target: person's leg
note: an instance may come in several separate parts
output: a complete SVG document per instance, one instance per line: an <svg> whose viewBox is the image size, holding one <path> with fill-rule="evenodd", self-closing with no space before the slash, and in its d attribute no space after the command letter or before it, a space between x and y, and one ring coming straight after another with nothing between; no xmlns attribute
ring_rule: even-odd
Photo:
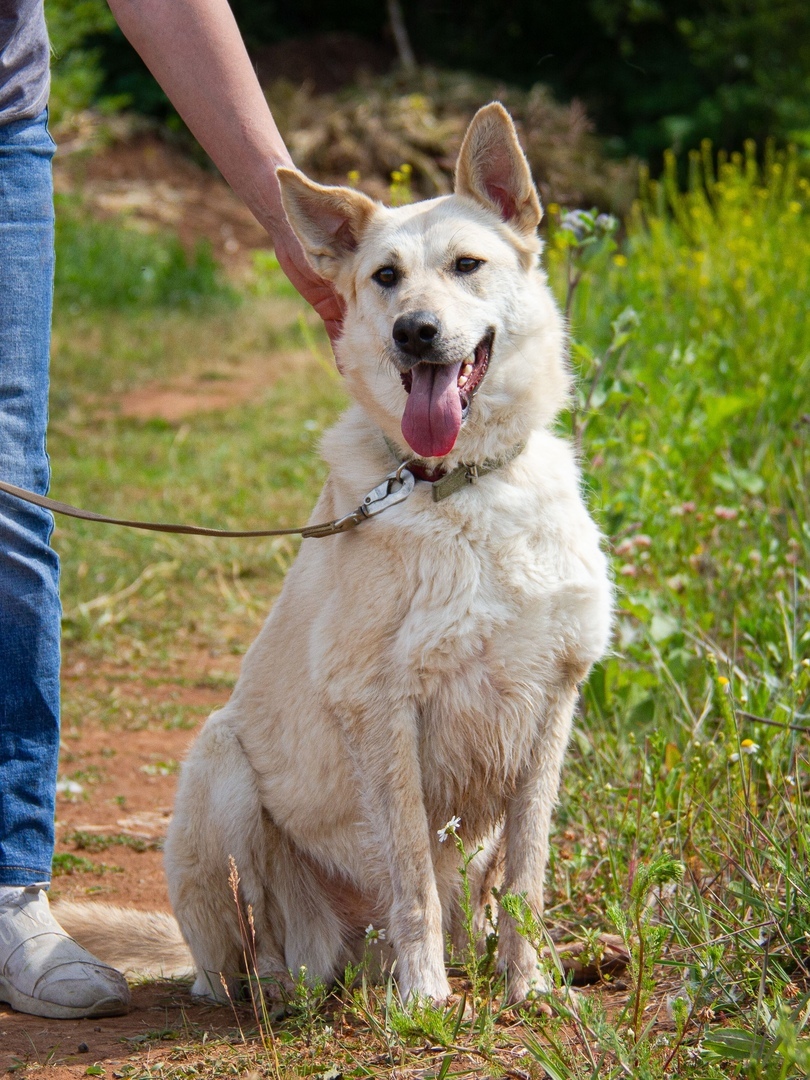
<svg viewBox="0 0 810 1080"><path fill-rule="evenodd" d="M119 1013L127 1008L128 992L121 975L101 964L69 938L50 914L46 895L54 846L54 809L59 736L60 606L58 590L58 559L49 544L53 523L48 513L0 492L0 999L23 1011L54 1018ZM48 490L49 468L45 445L54 253L54 235L51 160L54 148L44 116L0 126L0 478L42 494Z"/></svg>
<svg viewBox="0 0 810 1080"><path fill-rule="evenodd" d="M59 661L60 612L57 557L49 545L53 519L46 512L0 492L0 885L27 885L50 880L53 845L55 787L59 738ZM42 119L0 126L0 478L44 495L48 491L49 467L45 447L48 401L48 373L53 275L53 203L51 185L52 142Z"/></svg>

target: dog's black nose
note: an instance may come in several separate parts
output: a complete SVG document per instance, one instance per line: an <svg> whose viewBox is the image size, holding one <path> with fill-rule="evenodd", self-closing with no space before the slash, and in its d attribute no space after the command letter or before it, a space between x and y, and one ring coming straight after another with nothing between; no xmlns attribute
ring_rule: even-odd
<svg viewBox="0 0 810 1080"><path fill-rule="evenodd" d="M434 313L423 311L416 311L399 316L394 323L392 334L393 339L400 351L418 360L437 344L441 329L438 317Z"/></svg>

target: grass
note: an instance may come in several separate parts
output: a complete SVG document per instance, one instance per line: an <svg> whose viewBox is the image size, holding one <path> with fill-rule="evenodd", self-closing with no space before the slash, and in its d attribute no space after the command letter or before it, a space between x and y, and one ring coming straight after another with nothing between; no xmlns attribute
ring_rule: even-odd
<svg viewBox="0 0 810 1080"><path fill-rule="evenodd" d="M224 280L208 245L201 242L190 256L175 236L140 232L123 221L102 221L90 219L82 212L81 204L64 195L56 195L56 239L58 254L55 276L55 288L60 304L75 312L83 309L148 307L171 308L198 308L214 299L222 303L236 304L239 295Z"/></svg>
<svg viewBox="0 0 810 1080"><path fill-rule="evenodd" d="M550 917L599 924L605 897L617 903L662 850L678 858L687 874L657 898L657 918L668 934L662 961L677 980L690 1025L701 1017L742 1026L750 1035L730 1048L715 1040L698 1061L708 1077L721 1065L733 1075L782 1076L783 1056L748 1063L741 1047L762 1058L751 1038L775 1039L779 1023L800 1027L806 1002L810 895L807 883L807 747L810 635L808 604L807 424L810 401L810 338L800 314L810 279L809 191L790 158L769 156L760 170L751 146L747 157L720 163L717 174L708 148L693 159L690 189L679 192L671 159L661 184L645 184L621 251L609 240L575 236L557 215L551 238L551 268L563 286L574 279L567 268L591 263L570 304L581 390L575 412L592 500L613 543L619 596L616 654L598 667L585 690L558 826L572 840L555 852ZM802 1075L800 1064L787 1062L785 1075ZM657 1075L652 1061L638 1075Z"/></svg>
<svg viewBox="0 0 810 1080"><path fill-rule="evenodd" d="M71 853L56 853L53 859L52 872L55 877L80 873L102 874L108 872L122 873L124 868L102 864L98 864L82 856L78 856Z"/></svg>
<svg viewBox="0 0 810 1080"><path fill-rule="evenodd" d="M104 834L79 830L75 830L67 835L67 841L73 844L77 850L84 850L96 853L107 849L113 846L127 847L138 852L158 849L162 846L161 841L152 841L125 833ZM68 853L62 857L69 860L72 856ZM89 860L82 860L89 863Z"/></svg>
<svg viewBox="0 0 810 1080"><path fill-rule="evenodd" d="M810 942L807 730L810 726L810 523L807 488L810 417L810 339L804 314L810 289L810 191L789 156L744 157L717 164L708 150L692 159L690 188L680 192L673 160L659 183L648 182L618 244L612 223L550 211L548 261L553 284L570 311L579 391L563 426L580 444L589 499L611 543L619 598L614 651L593 673L584 691L555 824L544 925L525 926L551 955L552 1016L501 1014L491 972L463 956L455 985L477 999L471 1016L463 1008L403 1010L392 988L360 983L328 999L302 990L293 1017L271 1025L274 1042L213 1048L191 1040L160 1066L162 1077L254 1069L261 1075L390 1075L585 1078L783 1078L807 1075ZM197 300L157 305L153 292L92 301L93 287L58 285L51 449L56 497L105 511L230 526L304 521L323 479L316 440L345 402L339 381L319 359L277 379L260 399L174 423L125 419L109 403L128 390L170 374L204 375L214 350L228 364L247 352L282 353L312 338L292 300L282 322L268 305L285 290L273 266L261 266L261 280L235 303L207 272L194 278ZM224 541L148 536L70 522L56 531L63 562L66 648L72 656L124 665L135 682L172 671L180 654L200 645L238 654L250 642L296 551L295 541ZM622 936L633 959L622 985L582 995L575 1009L554 960L559 935L585 938L597 952L605 930ZM85 708L110 726L121 722L115 707L76 682L65 710L77 725ZM193 706L171 705L171 723L195 722ZM157 1076L149 1064L120 1075Z"/></svg>

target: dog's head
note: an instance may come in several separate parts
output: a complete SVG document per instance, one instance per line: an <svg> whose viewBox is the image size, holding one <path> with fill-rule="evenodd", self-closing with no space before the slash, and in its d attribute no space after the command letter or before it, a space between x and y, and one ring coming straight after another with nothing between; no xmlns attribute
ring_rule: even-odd
<svg viewBox="0 0 810 1080"><path fill-rule="evenodd" d="M561 323L539 266L541 205L512 123L504 108L495 102L480 110L471 122L459 154L454 195L391 209L349 188L319 186L292 169L278 170L285 211L315 270L332 281L347 303L344 330L337 347L338 359L354 396L391 440L427 459L492 457L525 436L532 426L552 420L568 392Z"/></svg>

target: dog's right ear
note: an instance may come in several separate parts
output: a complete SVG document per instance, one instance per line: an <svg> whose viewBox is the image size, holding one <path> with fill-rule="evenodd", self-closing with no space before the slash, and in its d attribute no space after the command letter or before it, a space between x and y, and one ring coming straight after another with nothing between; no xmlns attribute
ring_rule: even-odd
<svg viewBox="0 0 810 1080"><path fill-rule="evenodd" d="M328 187L316 184L294 169L281 167L277 170L283 207L290 223L314 268L325 278L334 278L339 261L357 248L361 236L375 210L375 203L362 193L346 187Z"/></svg>

